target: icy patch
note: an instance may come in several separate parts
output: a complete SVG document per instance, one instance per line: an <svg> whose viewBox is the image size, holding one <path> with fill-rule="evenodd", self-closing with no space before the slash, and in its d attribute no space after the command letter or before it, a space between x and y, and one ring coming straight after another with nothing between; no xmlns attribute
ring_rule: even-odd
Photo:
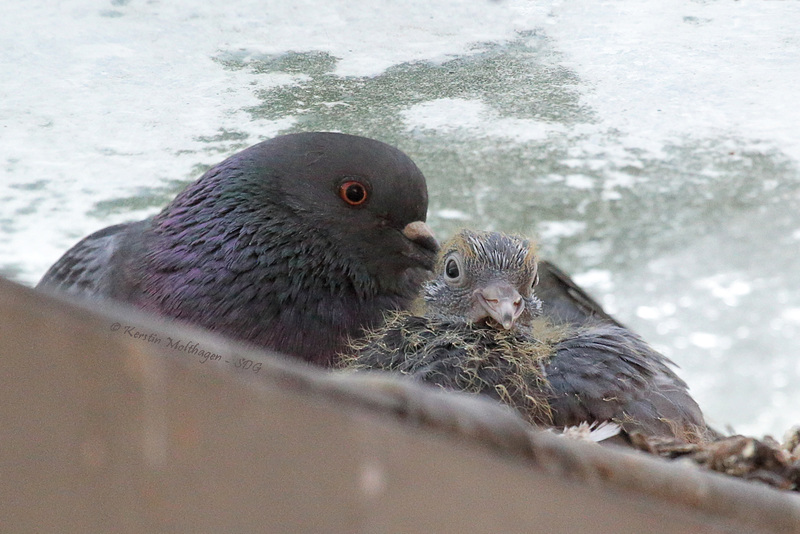
<svg viewBox="0 0 800 534"><path fill-rule="evenodd" d="M537 176L536 179L537 183L546 184L551 184L564 182L564 176L559 174L549 174L544 176Z"/></svg>
<svg viewBox="0 0 800 534"><path fill-rule="evenodd" d="M109 18L92 3L75 0L54 5L9 4L0 20L0 71L16 73L0 80L0 116L5 159L0 162L0 258L17 258L21 269L18 280L32 284L69 247L81 237L103 227L157 211L157 206L142 211L133 206L126 213L96 214L95 203L137 197L149 191L198 176L196 164L214 164L242 146L270 137L294 123L291 117L279 121L255 120L244 110L259 103L254 90L255 74L225 70L211 59L227 37L231 14L229 6L196 10L188 5L134 4L118 7L123 17ZM283 76L257 78L265 85L287 81Z"/></svg>
<svg viewBox="0 0 800 534"><path fill-rule="evenodd" d="M471 217L467 213L459 210L453 209L442 209L434 212L433 215L441 219L448 220L467 220Z"/></svg>
<svg viewBox="0 0 800 534"><path fill-rule="evenodd" d="M636 310L636 315L641 318L647 320L661 320L667 317L674 315L677 310L677 308L674 303L667 302L657 306L638 306Z"/></svg>
<svg viewBox="0 0 800 534"><path fill-rule="evenodd" d="M656 153L673 136L701 138L727 135L755 141L767 140L796 159L800 159L800 107L795 105L798 80L796 67L800 62L800 34L796 31L800 17L800 2L688 2L677 0L646 2L576 0L551 4L546 32L565 55L564 65L574 71L593 88L584 92L584 102L599 114L602 124L623 133L629 146ZM529 1L517 0L507 4L523 18L533 15Z"/></svg>
<svg viewBox="0 0 800 534"><path fill-rule="evenodd" d="M537 224L537 233L542 241L553 240L557 240L565 237L569 237L578 234L586 229L586 223L579 221L544 221Z"/></svg>
<svg viewBox="0 0 800 534"><path fill-rule="evenodd" d="M415 105L401 112L408 130L432 130L447 134L463 131L478 137L490 137L510 139L520 143L545 139L551 132L564 131L561 126L534 120L500 117L497 112L482 101L453 98L443 98Z"/></svg>
<svg viewBox="0 0 800 534"><path fill-rule="evenodd" d="M403 62L424 61L442 62L454 57L472 53L474 43L514 40L517 30L531 28L539 17L534 11L523 19L501 2L464 2L457 0L409 0L394 3L390 0L321 2L314 0L302 0L290 3L246 1L236 1L237 10L233 12L228 4L204 5L203 10L218 17L223 25L229 29L227 43L230 48L241 48L261 54L280 54L289 50L302 51L323 51L340 59L334 73L341 76L375 76L392 66Z"/></svg>
<svg viewBox="0 0 800 534"><path fill-rule="evenodd" d="M416 105L401 113L409 129L437 130L443 133L450 133L459 129L478 129L483 123L482 117L488 112L488 108L482 101L450 98L444 98Z"/></svg>
<svg viewBox="0 0 800 534"><path fill-rule="evenodd" d="M604 189L601 194L601 198L605 201L614 201L619 200L623 197L618 191L612 190Z"/></svg>
<svg viewBox="0 0 800 534"><path fill-rule="evenodd" d="M689 342L694 345L702 349L712 349L722 347L724 344L721 337L711 333L705 332L695 332L689 335Z"/></svg>
<svg viewBox="0 0 800 534"><path fill-rule="evenodd" d="M592 240L590 241L586 241L574 246L573 250L576 255L580 257L585 258L588 263L606 254L610 246L608 242L597 240Z"/></svg>
<svg viewBox="0 0 800 534"><path fill-rule="evenodd" d="M630 174L616 171L612 171L605 175L604 188L630 188L636 185L637 181L636 177L635 177ZM635 167L641 168L642 163L637 161ZM632 166L630 162L626 162L627 165Z"/></svg>
<svg viewBox="0 0 800 534"><path fill-rule="evenodd" d="M573 174L565 176L565 182L568 187L576 189L591 189L594 187L595 181L592 177L584 175L578 174Z"/></svg>
<svg viewBox="0 0 800 534"><path fill-rule="evenodd" d="M728 306L737 306L742 296L752 293L752 286L749 282L739 279L736 275L730 274L721 274L711 277L703 278L694 282L695 286L707 290L715 297L721 300Z"/></svg>
<svg viewBox="0 0 800 534"><path fill-rule="evenodd" d="M754 436L761 436L765 434L765 429L778 429L770 434L777 439L783 438L782 433L788 431L791 425L795 425L797 421L786 417L786 414L791 412L794 408L793 403L789 403L789 398L785 392L777 391L770 396L770 409L759 413L754 421L747 423L742 423L735 425L735 432L743 435Z"/></svg>
<svg viewBox="0 0 800 534"><path fill-rule="evenodd" d="M577 274L572 277L576 284L584 288L592 288L601 292L608 292L613 289L613 285L610 271L605 270L593 269L585 272Z"/></svg>
<svg viewBox="0 0 800 534"><path fill-rule="evenodd" d="M796 323L800 324L800 308L788 308L782 312L782 318L787 321Z"/></svg>

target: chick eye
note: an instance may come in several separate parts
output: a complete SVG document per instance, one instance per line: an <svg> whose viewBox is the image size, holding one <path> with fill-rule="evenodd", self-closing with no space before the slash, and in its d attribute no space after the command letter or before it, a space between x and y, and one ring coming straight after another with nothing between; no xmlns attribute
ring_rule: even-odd
<svg viewBox="0 0 800 534"><path fill-rule="evenodd" d="M447 278L451 280L457 280L460 276L460 270L457 261L453 258L449 258L446 263L444 271Z"/></svg>
<svg viewBox="0 0 800 534"><path fill-rule="evenodd" d="M355 181L346 181L339 188L339 196L348 204L352 206L357 206L362 204L367 200L368 196L367 189L361 182Z"/></svg>

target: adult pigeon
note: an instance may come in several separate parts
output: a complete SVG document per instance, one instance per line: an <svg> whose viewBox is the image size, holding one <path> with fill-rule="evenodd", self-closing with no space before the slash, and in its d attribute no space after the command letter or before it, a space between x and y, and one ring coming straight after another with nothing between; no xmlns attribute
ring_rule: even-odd
<svg viewBox="0 0 800 534"><path fill-rule="evenodd" d="M427 194L425 177L408 156L392 146L372 139L337 133L310 132L280 136L245 149L215 166L184 190L158 214L145 220L107 227L81 240L50 268L37 286L127 302L147 311L185 321L318 364L330 365L351 336L380 323L386 310L402 310L410 304L433 266L438 245L426 224Z"/></svg>

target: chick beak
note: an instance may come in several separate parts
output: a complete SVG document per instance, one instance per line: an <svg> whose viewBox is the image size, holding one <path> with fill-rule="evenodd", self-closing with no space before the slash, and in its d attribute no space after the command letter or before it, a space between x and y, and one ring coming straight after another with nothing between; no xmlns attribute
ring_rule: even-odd
<svg viewBox="0 0 800 534"><path fill-rule="evenodd" d="M484 317L489 316L506 330L510 330L524 309L524 303L522 298L518 291L510 285L506 283L495 283L475 291L476 298L481 308Z"/></svg>

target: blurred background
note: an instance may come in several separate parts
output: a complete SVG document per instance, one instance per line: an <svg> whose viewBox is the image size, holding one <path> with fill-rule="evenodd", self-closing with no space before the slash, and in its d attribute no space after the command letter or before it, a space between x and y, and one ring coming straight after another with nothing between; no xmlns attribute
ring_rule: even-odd
<svg viewBox="0 0 800 534"><path fill-rule="evenodd" d="M210 166L242 148L284 132L330 130L370 136L400 147L415 160L429 180L429 221L441 239L463 226L523 233L538 238L542 255L565 269L612 313L676 362L711 424L744 433L781 435L800 420L800 108L800 3L709 0L590 1L300 0L296 2L232 0L214 7L181 0L6 1L0 31L0 275L33 286L52 263L82 236L108 225L150 216Z"/></svg>

